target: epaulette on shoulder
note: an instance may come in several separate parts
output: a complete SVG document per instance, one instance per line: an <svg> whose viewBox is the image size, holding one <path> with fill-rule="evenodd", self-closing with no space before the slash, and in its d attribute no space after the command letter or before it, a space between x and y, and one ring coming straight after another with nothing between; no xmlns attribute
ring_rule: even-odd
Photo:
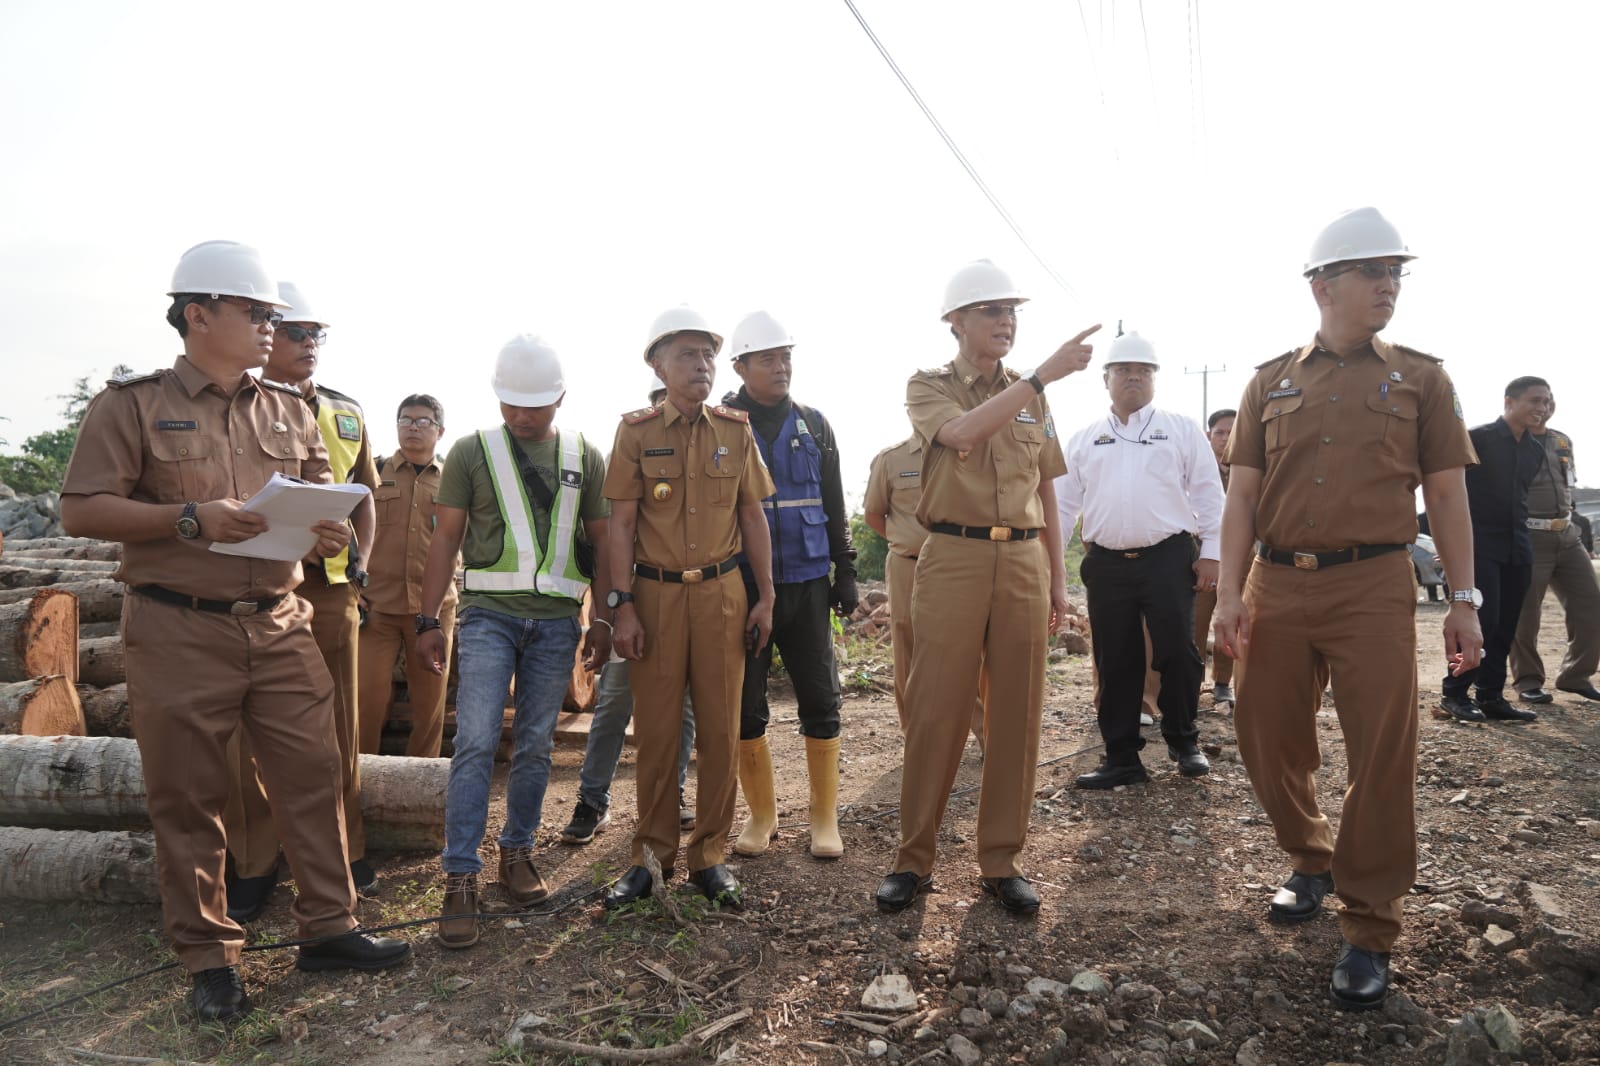
<svg viewBox="0 0 1600 1066"><path fill-rule="evenodd" d="M625 413L622 417L625 423L629 425L638 425L660 415L663 409L661 406L654 406Z"/></svg>
<svg viewBox="0 0 1600 1066"><path fill-rule="evenodd" d="M107 379L106 387L118 389L141 383L155 381L161 378L163 374L167 373L167 370L158 370L146 374Z"/></svg>
<svg viewBox="0 0 1600 1066"><path fill-rule="evenodd" d="M1300 349L1296 348L1272 358L1260 364L1256 365L1255 370L1264 370L1271 366L1281 363L1285 359L1298 354Z"/></svg>
<svg viewBox="0 0 1600 1066"><path fill-rule="evenodd" d="M262 377L257 379L260 385L289 394L299 399L303 402L308 402L297 385L274 381Z"/></svg>
<svg viewBox="0 0 1600 1066"><path fill-rule="evenodd" d="M1443 359L1401 344L1390 343L1392 348L1409 356L1420 358L1438 365L1442 365L1444 361Z"/></svg>
<svg viewBox="0 0 1600 1066"><path fill-rule="evenodd" d="M362 409L360 403L352 397L337 390L318 384L315 387L318 392L331 398L339 400L349 404L358 410Z"/></svg>
<svg viewBox="0 0 1600 1066"><path fill-rule="evenodd" d="M743 410L723 405L711 407L713 413L728 420L748 424L749 420L749 413Z"/></svg>
<svg viewBox="0 0 1600 1066"><path fill-rule="evenodd" d="M953 367L948 364L939 366L921 369L914 372L914 377L947 377L953 375Z"/></svg>

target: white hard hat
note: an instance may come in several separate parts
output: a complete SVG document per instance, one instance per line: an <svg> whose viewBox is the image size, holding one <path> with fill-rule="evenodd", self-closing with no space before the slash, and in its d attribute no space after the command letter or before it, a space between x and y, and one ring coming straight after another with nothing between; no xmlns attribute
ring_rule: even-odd
<svg viewBox="0 0 1600 1066"><path fill-rule="evenodd" d="M507 342L501 350L496 362L492 383L493 390L501 402L518 407L543 407L557 402L565 393L563 372L555 349L547 342L534 334L520 334Z"/></svg>
<svg viewBox="0 0 1600 1066"><path fill-rule="evenodd" d="M685 304L671 308L658 315L651 325L644 353L647 361L655 344L664 338L680 332L703 332L710 336L713 342L714 353L720 352L724 337L712 330L709 324L702 315Z"/></svg>
<svg viewBox="0 0 1600 1066"><path fill-rule="evenodd" d="M940 318L955 310L975 304L993 301L1010 300L1020 304L1027 301L1008 274L985 258L966 264L955 273L947 284Z"/></svg>
<svg viewBox="0 0 1600 1066"><path fill-rule="evenodd" d="M283 314L283 321L294 323L313 323L325 329L329 326L328 322L316 314L316 311L294 283L287 281L278 281L279 294L286 308Z"/></svg>
<svg viewBox="0 0 1600 1066"><path fill-rule="evenodd" d="M1328 265L1346 261L1393 257L1409 260L1416 258L1408 249L1395 226L1373 206L1346 210L1321 230L1313 242L1304 272L1307 276Z"/></svg>
<svg viewBox="0 0 1600 1066"><path fill-rule="evenodd" d="M1160 364L1153 344L1134 330L1114 338L1103 362L1107 365L1121 363L1142 364L1158 368Z"/></svg>
<svg viewBox="0 0 1600 1066"><path fill-rule="evenodd" d="M735 361L748 354L780 348L792 348L795 344L795 340L788 330L771 315L764 311L756 311L747 315L736 325L730 345L730 357Z"/></svg>
<svg viewBox="0 0 1600 1066"><path fill-rule="evenodd" d="M289 306L280 296L277 284L263 266L259 252L252 247L234 241L216 240L195 245L183 254L174 271L169 296L187 295L235 296L281 307Z"/></svg>

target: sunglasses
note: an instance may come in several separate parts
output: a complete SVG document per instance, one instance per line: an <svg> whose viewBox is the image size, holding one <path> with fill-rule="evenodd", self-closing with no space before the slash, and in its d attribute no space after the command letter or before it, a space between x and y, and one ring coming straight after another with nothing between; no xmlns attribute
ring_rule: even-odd
<svg viewBox="0 0 1600 1066"><path fill-rule="evenodd" d="M1016 320L1019 308L1013 305L990 303L983 303L970 306L965 310L980 312L986 317L992 319L1009 318Z"/></svg>
<svg viewBox="0 0 1600 1066"><path fill-rule="evenodd" d="M1329 271L1324 276L1330 279L1351 272L1358 273L1364 280L1377 281L1387 278L1392 281L1398 281L1410 273L1402 264L1388 264L1376 262L1362 262L1339 270Z"/></svg>
<svg viewBox="0 0 1600 1066"><path fill-rule="evenodd" d="M320 329L311 330L297 325L284 325L280 327L290 340L297 343L302 343L309 339L320 345L326 343L327 331Z"/></svg>
<svg viewBox="0 0 1600 1066"><path fill-rule="evenodd" d="M416 428L425 430L440 425L437 421L429 417L412 418L407 416L399 416L396 421L397 428Z"/></svg>
<svg viewBox="0 0 1600 1066"><path fill-rule="evenodd" d="M271 324L275 329L283 322L282 313L269 305L256 303L242 298L227 296L219 297L224 302L247 309L251 325Z"/></svg>

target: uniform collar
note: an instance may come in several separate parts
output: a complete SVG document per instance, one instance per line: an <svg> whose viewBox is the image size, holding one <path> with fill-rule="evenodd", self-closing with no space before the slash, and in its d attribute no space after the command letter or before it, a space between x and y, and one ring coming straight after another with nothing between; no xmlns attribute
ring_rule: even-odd
<svg viewBox="0 0 1600 1066"><path fill-rule="evenodd" d="M1153 400L1129 415L1126 425L1142 424L1150 420L1155 413ZM1115 422L1120 422L1115 411L1114 407L1108 407L1108 416Z"/></svg>
<svg viewBox="0 0 1600 1066"><path fill-rule="evenodd" d="M1383 363L1388 363L1393 349L1388 343L1375 335L1363 347L1357 350L1356 355L1369 348ZM1313 339L1301 349L1295 360L1296 363L1303 363L1314 353L1320 351L1335 354L1320 345L1320 338L1314 334Z"/></svg>
<svg viewBox="0 0 1600 1066"><path fill-rule="evenodd" d="M963 386L970 387L980 381L985 380L981 371L974 364L958 353L951 365L954 374ZM994 375L989 381L998 381L1004 378L1004 370L1003 361L996 363Z"/></svg>
<svg viewBox="0 0 1600 1066"><path fill-rule="evenodd" d="M179 355L175 361L173 369L179 381L191 399L196 398L212 381L190 361L187 355ZM247 384L254 384L255 380L252 376L244 374Z"/></svg>
<svg viewBox="0 0 1600 1066"><path fill-rule="evenodd" d="M663 410L664 425L669 426L680 420L692 422L701 420L706 417L706 403L701 403L695 416L691 418L684 416L678 408L668 400L663 400Z"/></svg>
<svg viewBox="0 0 1600 1066"><path fill-rule="evenodd" d="M385 468L388 470L397 469L403 466L408 468L412 465L410 460L406 458L403 451L397 450ZM434 458L423 468L438 471L442 470L436 449Z"/></svg>

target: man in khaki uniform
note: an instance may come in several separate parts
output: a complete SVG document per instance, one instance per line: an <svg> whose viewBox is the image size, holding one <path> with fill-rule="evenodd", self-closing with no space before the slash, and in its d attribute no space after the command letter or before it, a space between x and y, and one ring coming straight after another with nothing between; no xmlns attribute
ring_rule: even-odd
<svg viewBox="0 0 1600 1066"><path fill-rule="evenodd" d="M413 394L402 401L396 414L399 449L379 466L381 482L374 494L378 528L369 556L369 579L362 598L367 614L359 637L358 684L361 753L377 754L392 701L393 672L397 654L403 649L409 701L412 717L406 756L436 758L441 753L447 677L424 668L415 655L414 617L421 612L422 578L436 523L435 501L443 465L435 450L444 430L441 403L429 394ZM443 658L448 663L454 630L457 593L453 580L446 589L439 616L445 644Z"/></svg>
<svg viewBox="0 0 1600 1066"><path fill-rule="evenodd" d="M1321 320L1313 341L1262 364L1244 393L1227 455L1230 472L1214 630L1217 652L1243 658L1234 720L1239 747L1254 789L1295 871L1269 905L1271 920L1296 924L1316 917L1325 894L1338 888L1343 945L1329 990L1342 1010L1371 1010L1382 1005L1389 981L1389 953L1401 930L1402 902L1416 874L1414 795L1418 722L1414 576L1407 546L1418 534L1413 492L1420 482L1439 553L1456 591L1444 624L1445 649L1457 673L1476 665L1482 652L1464 469L1476 460L1449 377L1433 357L1377 338L1393 314L1409 252L1396 229L1372 207L1343 213L1317 236L1306 272ZM1348 781L1337 838L1316 802L1314 774L1320 764L1316 714L1331 674L1347 751Z"/></svg>
<svg viewBox="0 0 1600 1066"><path fill-rule="evenodd" d="M335 938L300 948L299 969L383 969L405 960L408 944L355 934L355 894L346 862L340 760L333 720L331 680L310 633L310 605L293 594L301 564L207 551L212 543L239 544L266 530L266 521L242 507L276 472L322 483L330 480L327 455L310 412L296 391L257 380L247 372L265 364L283 301L253 248L214 240L185 252L174 274L168 320L183 339L185 352L169 370L109 383L85 413L62 493L62 521L69 534L124 542L120 579L131 587L122 618L129 699L143 766L166 929L181 963L194 977L193 1005L204 1020L232 1018L251 1009L237 969L245 933L226 913L224 809L230 781L229 741L242 722L283 825L285 849L299 890L292 911L301 937ZM320 521L312 530L318 558L338 556L350 541L346 524Z"/></svg>
<svg viewBox="0 0 1600 1066"><path fill-rule="evenodd" d="M735 805L736 749L746 650L760 650L770 638L774 595L769 534L762 501L775 492L743 411L707 406L722 338L691 308L679 306L656 317L644 355L668 389L665 403L626 414L618 428L603 491L612 503L610 550L615 584L605 602L614 612L616 650L628 660L635 705L638 819L632 846L633 865L604 898L608 910L651 894L654 879L644 864L647 847L669 879L678 848L677 768L683 693L687 683L695 714L697 765L696 826L685 849L690 881L709 899L739 904L742 888L722 863ZM754 579L759 601L749 604L736 559L742 549Z"/></svg>
<svg viewBox="0 0 1600 1066"><path fill-rule="evenodd" d="M960 347L950 364L913 375L907 385L907 409L922 452L922 497L916 518L930 533L919 554L911 612L915 641L906 694L906 734L901 796L901 844L893 866L875 894L880 911L901 911L931 885L937 835L962 753L974 699L983 699L986 743L977 832L982 887L1013 913L1034 914L1040 903L1020 864L1032 801L1049 636L1068 612L1063 547L1051 480L1066 470L1043 392L1046 384L1086 367L1092 350L1086 330L1057 350L1027 379L1000 363L1012 350L1022 296L1008 275L985 259L959 269L947 286L942 313Z"/></svg>
<svg viewBox="0 0 1600 1066"><path fill-rule="evenodd" d="M1224 492L1228 486L1229 468L1224 458L1237 414L1233 409L1224 409L1213 412L1209 417L1207 437L1217 462ZM1219 712L1232 711L1234 697L1231 685L1235 661L1225 654L1212 654L1211 661L1213 706ZM1211 622L1217 601L1216 591L1203 589L1196 592L1194 633L1198 647L1204 657L1211 632Z"/></svg>
<svg viewBox="0 0 1600 1066"><path fill-rule="evenodd" d="M366 860L364 826L360 802L357 683L358 591L367 579L362 556L374 539L375 511L371 495L364 495L351 518L355 536L348 547L329 559L309 558L303 561L305 579L296 592L312 606L312 632L334 682L334 720L340 751L348 858L357 892L371 890L377 876ZM280 295L292 305L274 336L263 379L296 388L309 404L327 451L332 480L376 489L378 481L362 408L354 399L311 380L320 362L328 324L293 283L280 282ZM236 777L224 818L234 870L229 885L229 913L236 921L252 921L263 911L277 879L279 836L243 729L235 739Z"/></svg>

